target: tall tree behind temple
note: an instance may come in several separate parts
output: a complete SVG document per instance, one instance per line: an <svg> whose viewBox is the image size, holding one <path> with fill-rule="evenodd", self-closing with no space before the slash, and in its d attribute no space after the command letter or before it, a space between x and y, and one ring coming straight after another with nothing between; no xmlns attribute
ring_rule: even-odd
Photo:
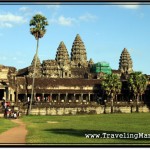
<svg viewBox="0 0 150 150"><path fill-rule="evenodd" d="M28 114L30 114L31 110L32 103L33 99L34 87L35 78L36 66L38 54L39 40L39 38L42 38L46 32L46 29L45 28L48 24L47 18L43 16L40 14L36 14L30 21L30 33L34 36L37 41L37 44L35 58L34 69L33 74L32 89L30 104Z"/></svg>
<svg viewBox="0 0 150 150"><path fill-rule="evenodd" d="M131 92L133 92L135 99L136 97L137 108L136 106L136 110L138 113L138 108L139 96L142 96L144 94L148 84L148 81L145 75L142 74L142 72L133 72L135 73L131 73L128 80L129 88Z"/></svg>
<svg viewBox="0 0 150 150"><path fill-rule="evenodd" d="M122 82L121 82L119 77L118 76L114 74L112 74L108 75L110 74L106 75L103 77L103 80L101 84L102 88L107 96L110 97L111 101L111 113L113 113L113 104L114 100L119 93L121 92Z"/></svg>

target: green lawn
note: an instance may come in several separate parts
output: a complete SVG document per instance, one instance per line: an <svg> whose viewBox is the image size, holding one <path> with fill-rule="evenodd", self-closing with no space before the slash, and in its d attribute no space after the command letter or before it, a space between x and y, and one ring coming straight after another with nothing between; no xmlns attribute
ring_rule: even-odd
<svg viewBox="0 0 150 150"><path fill-rule="evenodd" d="M10 119L0 118L0 133L1 133L8 130L9 129L13 128L13 127L17 126L17 124L12 122Z"/></svg>
<svg viewBox="0 0 150 150"><path fill-rule="evenodd" d="M56 144L62 144L64 143L73 144L77 143L82 144L117 144L115 143L122 144L138 144L142 145L149 144L150 142L150 138L144 139L140 138L140 139L132 139L106 138L87 138L86 139L85 134L101 134L105 133L110 134L135 134L139 133L150 134L150 113L135 113L131 114L110 114L92 115L88 115L66 116L25 116L21 119L27 124L28 133L27 138L27 143L33 143Z"/></svg>

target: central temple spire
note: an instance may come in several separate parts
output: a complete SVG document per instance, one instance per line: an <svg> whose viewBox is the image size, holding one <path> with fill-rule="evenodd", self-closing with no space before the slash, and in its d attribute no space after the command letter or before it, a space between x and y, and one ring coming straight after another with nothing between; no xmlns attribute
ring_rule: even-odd
<svg viewBox="0 0 150 150"><path fill-rule="evenodd" d="M88 64L87 63L87 59L86 50L83 42L79 34L77 34L73 43L71 51L71 60L74 64L80 66Z"/></svg>
<svg viewBox="0 0 150 150"><path fill-rule="evenodd" d="M129 74L133 71L132 66L133 68L132 61L132 60L128 51L126 48L124 48L121 54L119 62L119 69L121 72L122 73Z"/></svg>

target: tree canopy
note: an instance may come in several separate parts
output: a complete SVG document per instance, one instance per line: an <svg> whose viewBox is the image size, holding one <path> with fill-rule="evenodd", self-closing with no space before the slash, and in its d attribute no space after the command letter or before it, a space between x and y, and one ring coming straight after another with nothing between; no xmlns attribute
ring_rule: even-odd
<svg viewBox="0 0 150 150"><path fill-rule="evenodd" d="M133 92L135 96L141 95L144 94L145 91L147 87L148 81L145 75L142 74L142 72L133 72L135 73L131 73L128 79L129 88L131 92Z"/></svg>
<svg viewBox="0 0 150 150"><path fill-rule="evenodd" d="M109 75L105 75L103 78L103 80L101 84L103 90L105 91L106 95L111 96L109 97L113 98L118 94L121 92L122 82L121 82L119 77L117 75L113 74L107 74Z"/></svg>
<svg viewBox="0 0 150 150"><path fill-rule="evenodd" d="M30 27L31 25L30 32L35 38L37 40L40 38L42 38L46 32L46 28L45 28L48 24L47 18L44 16L40 14L37 14L34 16L33 17L30 21Z"/></svg>

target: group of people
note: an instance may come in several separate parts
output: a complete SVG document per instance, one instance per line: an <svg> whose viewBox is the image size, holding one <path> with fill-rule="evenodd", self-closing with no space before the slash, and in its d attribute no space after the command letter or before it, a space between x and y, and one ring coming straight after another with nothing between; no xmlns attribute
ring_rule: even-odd
<svg viewBox="0 0 150 150"><path fill-rule="evenodd" d="M42 97L39 96L35 97L34 98L34 102L51 102L51 97L50 96L46 97ZM31 98L29 96L27 99L28 104L29 103Z"/></svg>
<svg viewBox="0 0 150 150"><path fill-rule="evenodd" d="M3 99L2 106L4 110L4 117L7 118L12 118L17 119L19 116L19 112L18 112L14 110L14 106L10 106L10 102L6 102L6 101L7 100Z"/></svg>

